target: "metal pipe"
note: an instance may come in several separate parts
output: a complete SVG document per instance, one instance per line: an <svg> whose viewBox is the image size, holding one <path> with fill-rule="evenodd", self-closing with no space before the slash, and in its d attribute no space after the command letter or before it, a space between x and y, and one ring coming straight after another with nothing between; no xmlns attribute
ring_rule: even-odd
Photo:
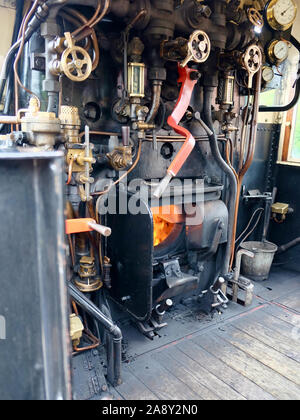
<svg viewBox="0 0 300 420"><path fill-rule="evenodd" d="M227 175L230 188L230 196L228 206L229 219L228 220L228 238L222 269L222 274L227 275L229 270L230 262L231 250L234 242L234 238L232 234L234 226L235 216L235 205L237 197L238 188L236 176L230 167L223 158L218 147L218 139L214 130L212 118L212 100L214 88L208 86L204 88L204 118L205 122L203 126L209 136L209 140L212 153L213 156L221 170Z"/></svg>
<svg viewBox="0 0 300 420"><path fill-rule="evenodd" d="M279 254L283 253L296 246L300 244L300 236L292 241L286 244L279 247L277 253L278 254Z"/></svg>
<svg viewBox="0 0 300 420"><path fill-rule="evenodd" d="M122 348L121 350L122 342L122 333L119 327L110 319L92 302L71 283L69 283L68 287L70 295L75 302L84 310L90 315L100 322L107 331L112 337L114 345L114 361L113 359L114 369L114 381L113 385L117 385L121 383L121 360ZM110 360L108 353L108 366L113 362Z"/></svg>
<svg viewBox="0 0 300 420"><path fill-rule="evenodd" d="M153 123L158 112L160 105L161 94L162 86L162 81L154 80L153 83L153 89L152 104L151 109L147 117L146 122L149 123Z"/></svg>
<svg viewBox="0 0 300 420"><path fill-rule="evenodd" d="M17 116L9 116L3 115L5 116L0 116L0 124L18 124L19 120Z"/></svg>
<svg viewBox="0 0 300 420"><path fill-rule="evenodd" d="M255 150L257 135L258 118L259 108L259 99L261 87L262 72L262 68L256 73L256 81L254 89L255 93L254 94L253 111L249 142L248 146L248 150L246 160L243 166L238 174L238 187L236 201L234 218L233 231L232 235L233 237L231 256L230 267L232 267L234 260L235 246L235 242L237 227L237 222L239 209L241 186L242 188L242 182L244 177L251 165L253 161ZM240 158L243 159L243 157Z"/></svg>

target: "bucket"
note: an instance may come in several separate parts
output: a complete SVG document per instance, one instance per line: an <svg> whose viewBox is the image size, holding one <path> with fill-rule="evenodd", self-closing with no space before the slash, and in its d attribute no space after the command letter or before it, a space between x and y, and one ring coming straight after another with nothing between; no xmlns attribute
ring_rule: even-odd
<svg viewBox="0 0 300 420"><path fill-rule="evenodd" d="M254 258L251 258L243 254L242 261L242 274L250 279L257 281L262 281L268 279L273 260L278 248L275 244L268 242L258 242L252 241L241 244L241 248L249 251L254 253Z"/></svg>

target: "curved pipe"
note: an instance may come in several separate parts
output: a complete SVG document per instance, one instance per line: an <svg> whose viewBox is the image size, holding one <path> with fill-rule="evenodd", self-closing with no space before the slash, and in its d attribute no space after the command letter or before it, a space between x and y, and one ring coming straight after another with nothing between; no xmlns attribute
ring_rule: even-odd
<svg viewBox="0 0 300 420"><path fill-rule="evenodd" d="M162 82L160 81L154 81L153 84L153 89L152 106L147 118L146 122L149 123L153 123L158 112L160 106L161 94L162 86Z"/></svg>
<svg viewBox="0 0 300 420"><path fill-rule="evenodd" d="M75 302L85 311L99 322L105 328L112 338L114 346L114 354L113 367L111 367L111 361L110 354L108 351L108 364L110 365L109 369L114 372L114 381L113 385L119 385L121 382L121 373L122 337L122 333L119 327L109 318L92 302L71 283L69 283L68 287L70 295Z"/></svg>
<svg viewBox="0 0 300 420"><path fill-rule="evenodd" d="M202 125L208 135L212 154L221 170L227 175L231 192L228 205L228 211L229 215L228 224L228 238L221 274L225 276L228 274L230 266L230 260L232 245L234 242L234 238L232 234L234 228L235 216L235 204L236 202L238 189L236 176L230 167L223 158L220 152L218 144L218 140L214 130L212 118L212 101L214 89L213 87L204 87L204 108L203 112L204 116L204 123L202 120Z"/></svg>
<svg viewBox="0 0 300 420"><path fill-rule="evenodd" d="M235 252L235 241L237 229L237 224L239 208L240 200L240 193L242 185L243 179L248 170L253 162L256 144L257 134L258 119L259 107L259 99L261 87L262 71L262 67L256 75L256 81L254 89L254 94L253 111L248 148L246 160L238 174L238 188L236 200L234 219L233 234L233 238L231 254L230 267L234 266L233 265ZM242 156L239 158L243 160L244 156Z"/></svg>

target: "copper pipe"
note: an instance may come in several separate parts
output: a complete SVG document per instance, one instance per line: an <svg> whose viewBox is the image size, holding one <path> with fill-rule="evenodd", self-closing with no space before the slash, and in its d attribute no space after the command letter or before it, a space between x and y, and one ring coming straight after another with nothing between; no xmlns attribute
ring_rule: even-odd
<svg viewBox="0 0 300 420"><path fill-rule="evenodd" d="M90 26L92 28L101 21L108 11L108 10L110 6L110 0L105 0L105 3L104 8L101 14Z"/></svg>
<svg viewBox="0 0 300 420"><path fill-rule="evenodd" d="M98 3L97 8L94 14L90 20L88 21L83 25L72 33L72 37L74 37L80 33L83 30L89 27L94 22L98 15L101 9L101 1L99 0Z"/></svg>
<svg viewBox="0 0 300 420"><path fill-rule="evenodd" d="M108 136L115 136L117 137L122 135L119 133L108 132L100 131L90 131L90 135ZM85 132L83 132L79 134L80 139L84 137L85 136Z"/></svg>
<svg viewBox="0 0 300 420"><path fill-rule="evenodd" d="M162 82L156 81L154 81L153 84L152 103L151 109L147 117L146 122L149 123L153 123L158 112L160 106L161 94L162 86Z"/></svg>
<svg viewBox="0 0 300 420"><path fill-rule="evenodd" d="M246 173L251 165L253 161L254 156L257 137L258 118L259 108L259 103L261 84L262 73L262 69L260 69L256 77L256 81L254 99L253 108L253 114L250 132L250 138L247 156L246 161L243 167L240 172L240 177L243 178Z"/></svg>
<svg viewBox="0 0 300 420"><path fill-rule="evenodd" d="M79 21L72 16L68 15L69 11L67 13L67 9L62 9L64 10L61 10L59 15L64 19L70 23L71 23L76 27L80 27L80 26L82 22ZM86 40L86 44L83 48L87 51L90 49L91 45L90 39L87 37L84 39Z"/></svg>
<svg viewBox="0 0 300 420"><path fill-rule="evenodd" d="M99 63L100 57L100 52L96 33L94 29L90 29L90 36L92 40L94 52L93 66L92 68L93 72L97 67ZM85 16L76 10L69 8L65 8L64 10L68 13L74 15L72 16L76 17L82 21L82 23L86 24L89 22L88 21Z"/></svg>
<svg viewBox="0 0 300 420"><path fill-rule="evenodd" d="M26 17L23 24L22 31L21 41L17 55L13 65L15 80L15 113L17 114L19 106L18 95L18 85L24 90L28 93L36 98L39 103L39 107L40 105L40 101L38 97L21 83L18 73L18 63L21 57L24 48L25 42L25 33L28 23L38 6L39 2L39 0L35 0L35 1L32 7Z"/></svg>

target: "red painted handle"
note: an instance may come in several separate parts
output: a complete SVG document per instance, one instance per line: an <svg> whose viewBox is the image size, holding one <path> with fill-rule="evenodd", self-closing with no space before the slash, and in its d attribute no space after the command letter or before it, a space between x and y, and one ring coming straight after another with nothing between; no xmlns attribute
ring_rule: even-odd
<svg viewBox="0 0 300 420"><path fill-rule="evenodd" d="M179 65L178 67L179 75L178 83L182 83L182 84L178 101L174 110L170 117L168 119L168 124L173 128L175 132L185 137L186 139L184 144L174 159L167 172L173 176L176 176L184 164L191 153L195 146L195 139L189 131L183 127L178 125L182 119L186 112L190 104L192 93L197 81L191 79L191 73L198 72L187 67L187 66L183 68Z"/></svg>

